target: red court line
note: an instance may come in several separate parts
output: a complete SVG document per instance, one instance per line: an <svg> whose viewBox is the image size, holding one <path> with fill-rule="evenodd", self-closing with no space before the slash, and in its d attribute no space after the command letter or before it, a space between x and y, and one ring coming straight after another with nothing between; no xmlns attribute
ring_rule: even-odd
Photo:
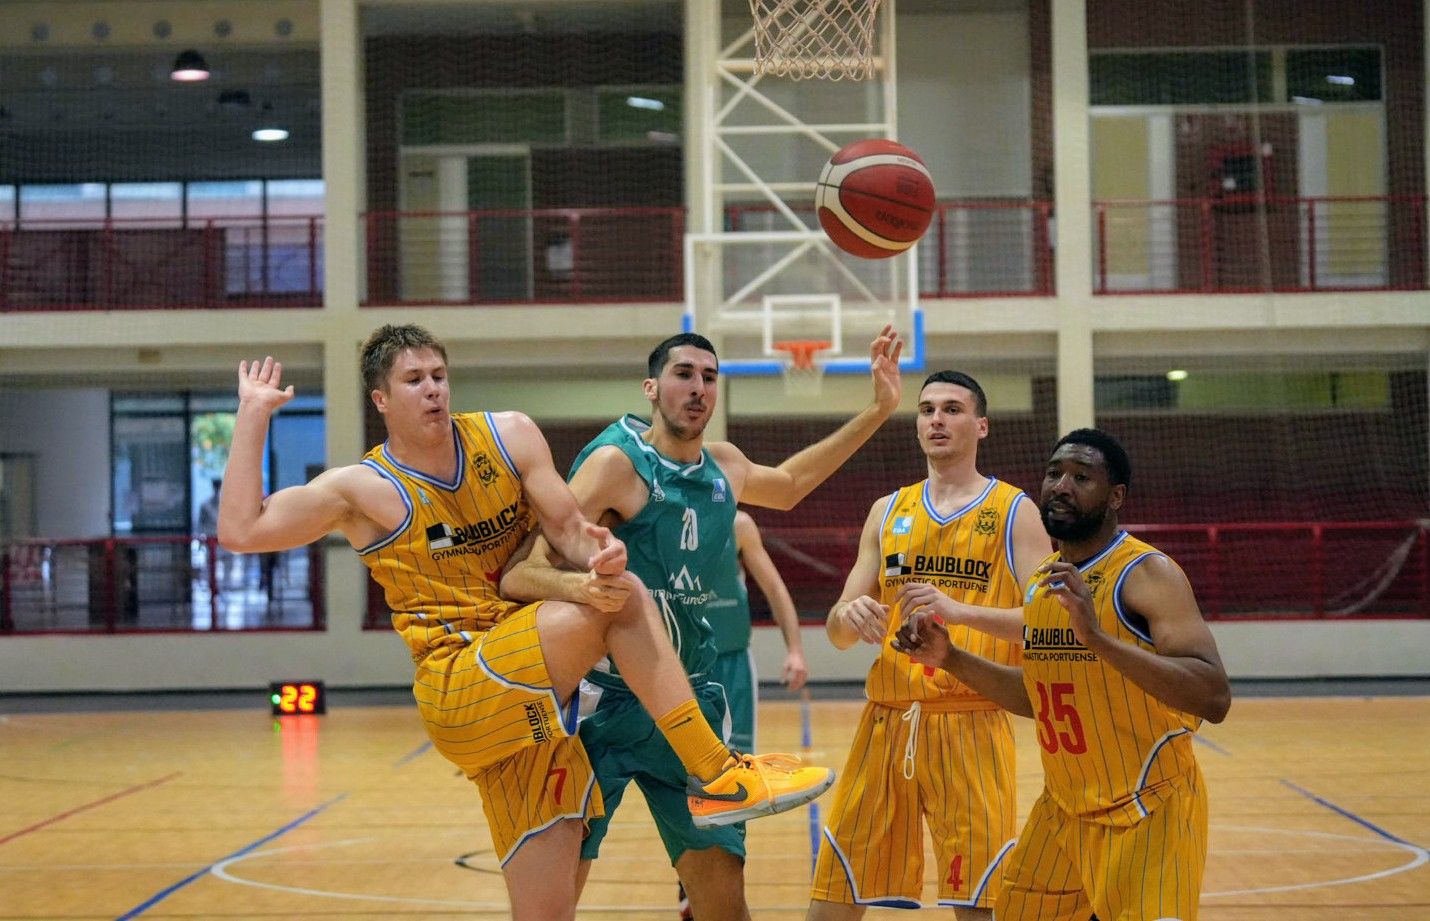
<svg viewBox="0 0 1430 921"><path fill-rule="evenodd" d="M181 775L182 770L158 779L134 786L102 798L55 815L40 822L0 838L0 845L29 833L58 822L77 814L140 791L166 782Z"/></svg>

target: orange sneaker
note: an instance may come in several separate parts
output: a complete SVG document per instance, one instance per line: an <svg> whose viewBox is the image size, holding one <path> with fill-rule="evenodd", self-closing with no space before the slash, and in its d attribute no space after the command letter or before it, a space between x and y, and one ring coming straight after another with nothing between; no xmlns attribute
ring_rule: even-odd
<svg viewBox="0 0 1430 921"><path fill-rule="evenodd" d="M786 754L746 755L735 753L726 763L722 772L715 779L703 784L695 777L689 777L687 786L688 802L694 825L701 828L728 825L792 809L815 799L833 784L836 774L832 769L804 765L798 757Z"/></svg>

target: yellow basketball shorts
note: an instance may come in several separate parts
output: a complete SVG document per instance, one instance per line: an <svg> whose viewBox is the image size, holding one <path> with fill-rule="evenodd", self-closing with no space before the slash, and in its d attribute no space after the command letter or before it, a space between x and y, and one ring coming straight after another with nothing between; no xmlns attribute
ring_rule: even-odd
<svg viewBox="0 0 1430 921"><path fill-rule="evenodd" d="M864 709L846 764L840 775L818 855L811 894L813 899L848 904L919 908L924 885L924 824L929 826L936 861L939 906L988 907L998 887L1000 862L1016 834L1014 742L1010 716L1003 710L940 712L901 710L869 702Z"/></svg>
<svg viewBox="0 0 1430 921"><path fill-rule="evenodd" d="M536 625L537 603L515 611L456 654L441 660L430 657L419 664L413 692L435 748L474 781L479 789L498 858L504 865L527 838L563 819L589 820L604 813L594 771L576 732L576 694L563 709L556 696L543 658Z"/></svg>
<svg viewBox="0 0 1430 921"><path fill-rule="evenodd" d="M1165 798L1133 826L1108 825L1069 815L1045 791L1037 801L1009 859L996 913L999 921L1085 921L1091 912L1104 919L1132 918L1164 921L1196 921L1207 847L1208 803L1200 771L1169 781Z"/></svg>

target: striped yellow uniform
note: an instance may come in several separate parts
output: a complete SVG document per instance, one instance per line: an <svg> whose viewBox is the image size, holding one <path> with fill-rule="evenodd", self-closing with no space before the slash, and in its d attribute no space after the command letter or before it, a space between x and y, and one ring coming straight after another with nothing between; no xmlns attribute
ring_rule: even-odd
<svg viewBox="0 0 1430 921"><path fill-rule="evenodd" d="M1046 785L1011 856L997 912L1000 920L1086 919L1091 911L1105 919L1195 919L1207 843L1207 800L1191 737L1201 720L1164 704L1077 642L1066 611L1050 591L1031 582L1025 608L1024 679L1034 709ZM1102 629L1121 641L1155 652L1146 621L1124 607L1121 595L1128 574L1159 551L1121 531L1105 549L1078 567L1093 596L1095 615Z"/></svg>
<svg viewBox="0 0 1430 921"><path fill-rule="evenodd" d="M923 822L928 822L938 866L938 902L946 906L988 907L998 887L999 863L1016 833L1014 745L1010 715L945 672L926 669L889 645L902 620L897 605L890 612L886 638L866 680L867 703L838 783L816 866L812 898L839 903L917 907L923 890ZM1010 541L1016 513L1034 513L1018 489L990 477L984 491L964 508L941 516L927 496L928 481L903 488L892 496L881 525L882 579L881 602L893 606L898 589L907 582L929 582L956 600L992 607L1016 607L1021 601ZM1018 663L1017 645L959 625L949 627L954 642L979 655L1006 664Z"/></svg>
<svg viewBox="0 0 1430 921"><path fill-rule="evenodd" d="M453 414L458 464L455 480L447 483L396 462L384 444L370 451L362 461L392 483L407 504L407 517L394 531L360 551L392 610L392 624L407 644L415 664L414 695L434 746L478 785L499 858L505 863L527 837L563 818L587 819L603 814L590 763L575 733L575 695L564 712L551 685L536 629L537 604L523 605L499 598L498 587L503 566L535 524L520 478L489 413Z"/></svg>

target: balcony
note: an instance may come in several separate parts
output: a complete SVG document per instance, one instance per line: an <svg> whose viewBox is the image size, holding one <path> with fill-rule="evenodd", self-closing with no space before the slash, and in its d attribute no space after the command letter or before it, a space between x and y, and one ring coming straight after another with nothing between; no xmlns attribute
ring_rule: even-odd
<svg viewBox="0 0 1430 921"><path fill-rule="evenodd" d="M321 216L276 217L211 218L186 222L167 219L39 220L0 223L0 312L168 309L225 309L235 307L313 307L321 305L323 248Z"/></svg>

